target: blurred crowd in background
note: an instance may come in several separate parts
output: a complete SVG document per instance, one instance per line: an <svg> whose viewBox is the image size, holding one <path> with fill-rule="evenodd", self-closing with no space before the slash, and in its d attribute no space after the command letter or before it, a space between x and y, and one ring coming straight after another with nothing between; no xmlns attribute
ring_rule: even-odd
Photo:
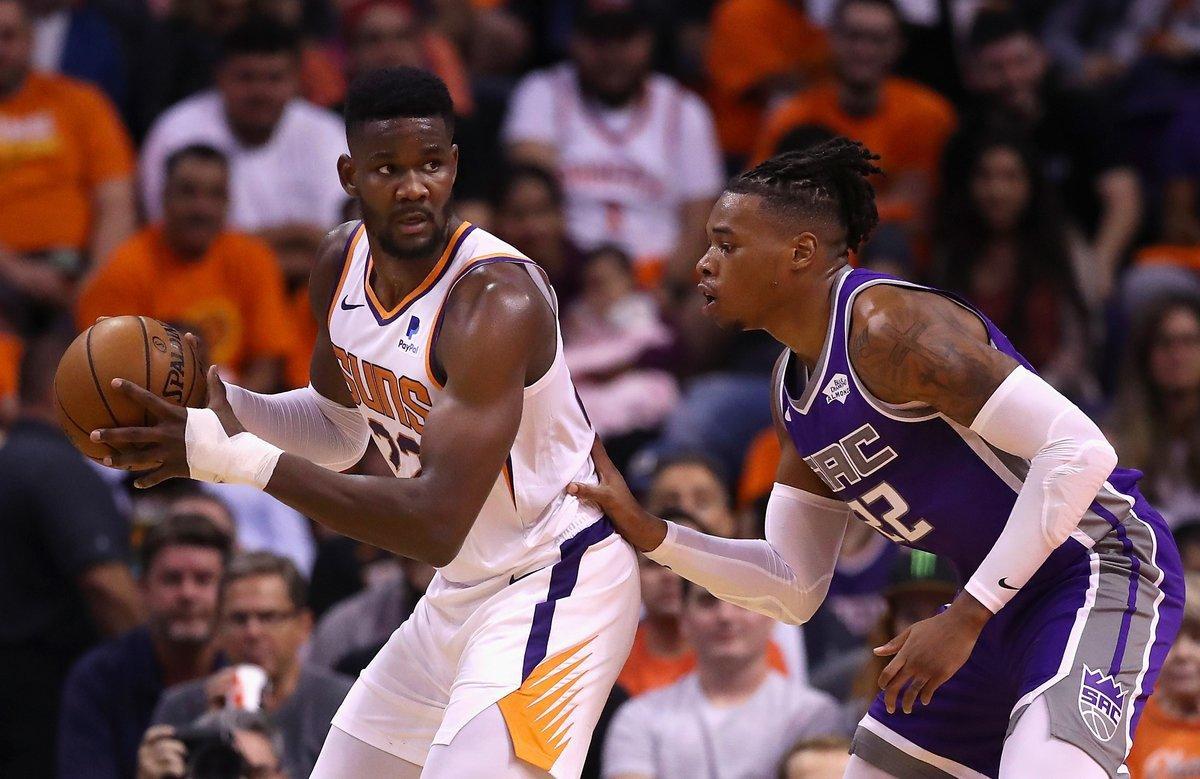
<svg viewBox="0 0 1200 779"><path fill-rule="evenodd" d="M66 344L99 316L142 313L196 332L226 379L263 392L305 385L314 331L306 277L323 234L356 214L334 171L346 140L338 111L349 79L380 66L426 67L447 83L458 114L457 212L521 249L548 270L560 297L567 361L596 428L650 510L716 534L758 536L779 453L771 428L769 378L779 347L767 334L721 332L699 314L692 267L706 245L704 222L727 177L769 156L842 134L868 144L886 173L874 182L882 222L854 263L960 293L997 323L1046 378L1097 419L1176 532L1191 579L1187 622L1142 721L1130 762L1134 778L1200 776L1200 418L1200 1L1178 0L0 0L0 746L0 776L147 777L202 775L199 757L224 744L227 776L307 777L335 709L355 675L413 608L433 571L330 533L253 488L178 482L136 492L126 475L87 463L56 428L51 379ZM791 628L718 601L650 562L643 565L644 622L591 751L590 777L840 777L852 728L875 692L880 663L869 651L952 598L959 578L942 560L896 548L861 525L847 533L828 600L810 624ZM260 715L226 709L234 667L260 665L271 680Z"/></svg>

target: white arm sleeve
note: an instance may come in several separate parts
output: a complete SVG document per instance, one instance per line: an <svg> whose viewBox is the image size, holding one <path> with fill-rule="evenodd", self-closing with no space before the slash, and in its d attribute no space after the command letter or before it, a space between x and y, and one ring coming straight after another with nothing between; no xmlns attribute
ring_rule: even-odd
<svg viewBox="0 0 1200 779"><path fill-rule="evenodd" d="M1029 470L1003 531L964 589L994 613L1003 607L1042 565L1050 554L1070 536L1117 463L1117 454L1094 423L1082 411L1036 375L1019 365L987 400L970 428L993 446L1030 461Z"/></svg>
<svg viewBox="0 0 1200 779"><path fill-rule="evenodd" d="M236 416L248 432L281 449L332 470L340 471L355 465L365 452L370 440L370 433L365 420L356 409L346 407L320 394L312 385L283 393L264 395L227 383L226 390L229 402Z"/></svg>
<svg viewBox="0 0 1200 779"><path fill-rule="evenodd" d="M802 624L811 618L827 593L850 514L850 508L844 503L776 483L771 494L766 511L765 540L724 538L712 536L668 522L667 534L663 542L645 556L708 590L718 598L790 624Z"/></svg>

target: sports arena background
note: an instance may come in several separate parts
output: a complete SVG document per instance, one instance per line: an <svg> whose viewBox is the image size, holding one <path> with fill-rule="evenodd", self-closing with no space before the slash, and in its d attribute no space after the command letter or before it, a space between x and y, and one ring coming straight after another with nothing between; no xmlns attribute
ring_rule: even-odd
<svg viewBox="0 0 1200 779"><path fill-rule="evenodd" d="M84 462L53 424L50 381L64 345L98 316L143 313L197 332L226 378L265 392L303 386L315 331L305 285L321 236L355 212L334 171L346 143L338 110L350 78L375 68L402 65L431 69L448 84L458 113L458 214L498 234L544 266L557 287L568 362L595 426L649 509L719 534L758 536L779 450L770 428L768 379L779 348L766 334L721 332L700 316L691 268L705 248L705 218L726 177L776 153L842 134L868 144L887 174L874 181L882 223L854 262L964 294L996 322L1049 381L1096 418L1174 529L1192 578L1186 627L1142 722L1129 763L1134 779L1200 774L1200 340L1200 3L1193 0L425 0L0 0L0 777L170 777L186 759L150 723L191 724L220 696L221 668L249 661L266 667L279 688L265 715L224 723L241 734L235 750L261 776L307 776L341 693L419 598L431 571L330 533L252 488L177 482L138 492L122 474ZM827 604L800 630L746 612L708 619L670 571L643 565L645 620L591 752L588 776L835 778L881 666L869 651L953 596L955 572L927 554L908 555L861 525L848 534ZM194 756L201 737L178 747Z"/></svg>

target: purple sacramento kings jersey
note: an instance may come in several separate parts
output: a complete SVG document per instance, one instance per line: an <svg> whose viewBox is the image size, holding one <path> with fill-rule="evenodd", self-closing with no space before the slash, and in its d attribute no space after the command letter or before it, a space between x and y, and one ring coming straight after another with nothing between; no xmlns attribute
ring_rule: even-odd
<svg viewBox="0 0 1200 779"><path fill-rule="evenodd" d="M1137 491L1138 472L1115 468L1072 534L1003 609L987 623L967 663L935 695L929 706L918 705L911 714L888 714L879 697L859 726L851 751L896 776L996 777L1005 736L1036 698L1047 702L1053 735L1086 751L1114 776L1125 759L1140 712L1180 623L1182 608L1182 567L1166 524ZM964 582L973 574L1004 529L1030 463L990 445L971 430L920 404L892 405L873 397L855 374L847 352L851 314L857 294L874 285L889 284L941 294L979 316L993 346L1033 370L1002 333L973 307L951 295L865 270L844 270L835 281L829 327L822 353L811 373L789 352L774 397L795 448L816 475L865 522L893 542L948 558Z"/></svg>
<svg viewBox="0 0 1200 779"><path fill-rule="evenodd" d="M848 355L850 315L857 293L876 284L897 285L942 294L976 314L985 325L994 347L1034 370L992 322L957 297L863 269L844 272L837 281L830 325L822 354L811 376L804 376L805 368L789 353L778 390L782 418L800 455L839 500L846 500L859 518L896 543L942 556L953 562L963 582L972 575L1005 526L1029 463L991 446L978 435L928 407L919 404L891 405L873 397L855 374ZM1101 512L1090 512L1075 536L1087 546L1114 529ZM1134 486L1138 473L1117 468L1109 483ZM1047 566L1067 563L1084 552L1085 546L1076 543L1073 555L1061 549ZM1111 501L1128 505L1113 494Z"/></svg>

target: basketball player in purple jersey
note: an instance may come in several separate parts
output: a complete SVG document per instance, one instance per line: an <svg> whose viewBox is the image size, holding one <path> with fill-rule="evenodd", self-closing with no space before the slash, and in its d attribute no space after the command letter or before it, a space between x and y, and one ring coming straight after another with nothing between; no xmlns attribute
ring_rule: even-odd
<svg viewBox="0 0 1200 779"><path fill-rule="evenodd" d="M717 538L652 517L639 507L609 463L602 486L572 485L571 490L600 504L634 547L722 598L788 622L804 623L827 593L847 522L856 517L896 543L950 558L967 584L950 605L874 651L893 657L878 680L882 691L856 730L847 777L1096 777L1121 775L1138 718L1180 623L1183 591L1180 558L1163 521L1136 490L1137 472L1116 467L1116 454L1087 416L1037 376L1001 332L972 306L948 294L848 265L848 260L878 220L868 176L876 172L869 150L837 138L817 147L776 157L734 179L712 211L707 228L712 245L698 263L706 311L723 325L767 330L787 347L775 370L773 407L783 455L766 515L766 541Z"/></svg>

